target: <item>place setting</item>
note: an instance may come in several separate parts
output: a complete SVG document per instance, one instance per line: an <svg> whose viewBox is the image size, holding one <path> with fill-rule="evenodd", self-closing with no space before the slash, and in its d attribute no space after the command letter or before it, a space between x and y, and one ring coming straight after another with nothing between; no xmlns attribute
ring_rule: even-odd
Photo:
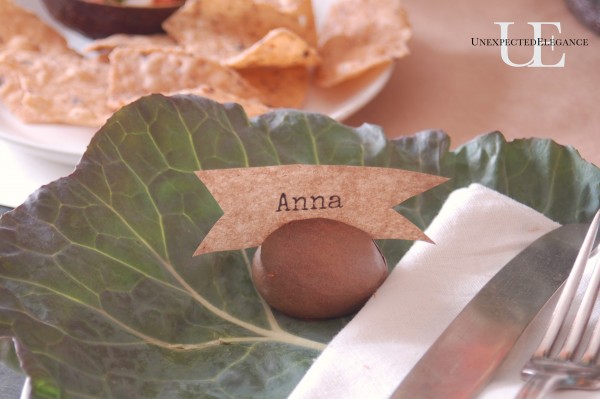
<svg viewBox="0 0 600 399"><path fill-rule="evenodd" d="M0 7L8 28L0 28L0 308L0 383L13 398L99 398L431 398L592 398L600 390L596 349L600 334L585 330L600 314L594 307L600 279L597 230L600 223L600 168L582 158L576 148L541 138L508 139L499 131L486 132L456 146L444 130L432 128L394 137L370 120L356 127L345 123L387 93L399 64L410 57L414 31L409 6L393 0L306 1L255 0L138 2L5 0ZM557 327L564 317L584 336ZM136 26L127 27L131 13L139 16ZM104 24L92 22L106 11Z"/></svg>

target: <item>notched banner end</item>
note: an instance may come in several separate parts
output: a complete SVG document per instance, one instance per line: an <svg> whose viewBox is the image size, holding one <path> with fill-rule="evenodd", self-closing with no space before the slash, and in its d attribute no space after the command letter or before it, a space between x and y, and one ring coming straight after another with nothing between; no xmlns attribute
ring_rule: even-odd
<svg viewBox="0 0 600 399"><path fill-rule="evenodd" d="M437 244L427 236L428 235L423 234L423 238L419 240L422 241L427 242L427 243L435 245Z"/></svg>

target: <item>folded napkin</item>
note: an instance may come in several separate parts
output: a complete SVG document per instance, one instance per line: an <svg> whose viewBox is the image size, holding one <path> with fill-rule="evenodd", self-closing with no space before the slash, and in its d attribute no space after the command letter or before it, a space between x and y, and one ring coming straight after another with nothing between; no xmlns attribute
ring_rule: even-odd
<svg viewBox="0 0 600 399"><path fill-rule="evenodd" d="M536 239L559 226L538 212L483 186L475 184L452 193L426 232L436 244L416 242L372 298L344 329L337 335L317 359L291 395L292 399L308 398L387 399L399 383L447 326L470 300L497 271L518 253ZM546 306L540 316L530 326L483 393L480 398L511 398L521 386L520 369L532 353L540 338L552 307Z"/></svg>

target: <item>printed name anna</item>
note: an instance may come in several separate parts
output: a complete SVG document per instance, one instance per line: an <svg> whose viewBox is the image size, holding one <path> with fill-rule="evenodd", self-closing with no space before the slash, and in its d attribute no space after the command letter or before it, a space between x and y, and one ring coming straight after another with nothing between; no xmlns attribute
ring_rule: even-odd
<svg viewBox="0 0 600 399"><path fill-rule="evenodd" d="M341 197L337 195L331 195L327 198L322 195L312 195L308 197L304 196L293 196L289 201L286 193L282 193L279 198L278 206L275 212L288 211L301 211L320 210L342 208L343 206Z"/></svg>

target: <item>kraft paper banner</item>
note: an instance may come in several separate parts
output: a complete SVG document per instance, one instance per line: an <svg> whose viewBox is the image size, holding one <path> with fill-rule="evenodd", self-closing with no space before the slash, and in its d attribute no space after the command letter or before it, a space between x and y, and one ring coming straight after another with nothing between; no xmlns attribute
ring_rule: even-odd
<svg viewBox="0 0 600 399"><path fill-rule="evenodd" d="M270 233L287 223L296 220L314 218L328 218L354 226L368 233L375 239L398 239L431 241L416 226L395 211L392 207L448 180L443 177L397 169L353 166L284 165L264 167L210 170L197 171L197 175L218 202L224 213L200 244L194 255L212 252L247 248L259 246Z"/></svg>

